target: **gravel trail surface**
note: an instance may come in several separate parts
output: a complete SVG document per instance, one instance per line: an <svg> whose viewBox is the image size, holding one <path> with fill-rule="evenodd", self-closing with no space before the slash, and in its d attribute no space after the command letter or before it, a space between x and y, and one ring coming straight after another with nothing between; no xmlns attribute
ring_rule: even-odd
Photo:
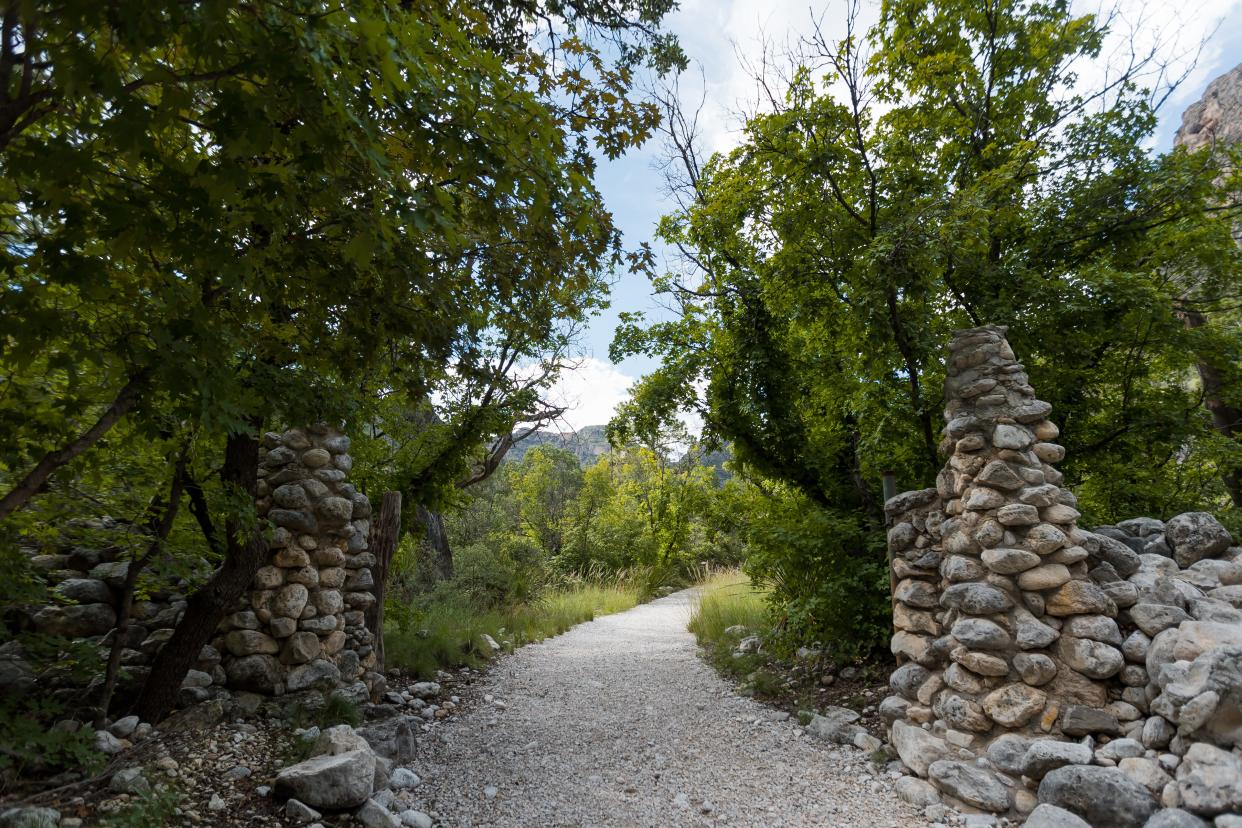
<svg viewBox="0 0 1242 828"><path fill-rule="evenodd" d="M473 708L423 739L417 766L424 780L417 792L440 826L683 826L717 825L902 827L927 825L917 811L894 796L890 779L881 770L872 775L864 752L821 742L779 712L739 696L699 657L694 639L686 629L695 595L690 590L579 626L541 644L528 646L501 660L477 687L479 698Z"/></svg>

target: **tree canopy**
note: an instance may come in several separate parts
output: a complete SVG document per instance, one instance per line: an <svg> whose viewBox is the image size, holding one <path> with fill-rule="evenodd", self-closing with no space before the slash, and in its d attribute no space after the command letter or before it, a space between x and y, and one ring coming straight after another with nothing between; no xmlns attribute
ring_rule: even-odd
<svg viewBox="0 0 1242 828"><path fill-rule="evenodd" d="M684 208L665 217L658 233L683 253L686 267L655 282L681 309L676 320L649 326L635 318L617 334L614 356L646 352L664 361L639 389L640 407L654 413L696 407L710 436L733 444L738 459L757 474L793 485L822 507L852 513L874 526L881 518L875 482L890 469L908 489L930 484L936 472L944 345L951 329L989 322L1005 324L1037 391L1053 404L1068 450L1067 475L1078 483L1088 517L1106 520L1226 503L1221 473L1242 463L1242 447L1213 430L1190 372L1205 359L1236 373L1242 340L1231 307L1239 295L1239 252L1229 233L1238 205L1219 201L1218 162L1203 155L1151 153L1144 147L1155 126L1155 57L1139 55L1095 88L1079 78L1085 63L1099 57L1109 21L1072 13L1069 3L886 0L875 28L833 42L820 32L806 40L783 84L766 78L767 109L747 121L740 147L705 160L696 155L684 112L667 118L686 174L678 183ZM1191 329L1180 316L1190 308L1206 311L1215 323Z"/></svg>

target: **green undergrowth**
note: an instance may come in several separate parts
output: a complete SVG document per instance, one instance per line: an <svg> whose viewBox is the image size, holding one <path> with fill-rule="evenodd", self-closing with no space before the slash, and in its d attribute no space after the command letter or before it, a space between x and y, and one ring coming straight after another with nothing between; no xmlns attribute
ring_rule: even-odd
<svg viewBox="0 0 1242 828"><path fill-rule="evenodd" d="M626 610L651 597L644 580L614 578L609 580L581 581L546 591L535 600L501 607L483 607L462 595L447 591L436 593L396 614L385 626L386 663L423 679L433 677L437 670L482 666L494 653L486 635L498 644L504 652L563 633L574 626L601 616Z"/></svg>
<svg viewBox="0 0 1242 828"><path fill-rule="evenodd" d="M706 657L720 672L746 682L743 690L760 696L773 691L780 678L764 670L770 656L762 652L736 653L737 647L742 639L749 636L769 637L773 622L766 591L753 585L748 577L738 570L727 570L711 575L701 583L701 595L687 627L704 649Z"/></svg>
<svg viewBox="0 0 1242 828"><path fill-rule="evenodd" d="M95 824L103 828L147 828L151 826L167 824L175 818L182 803L182 793L172 786L157 785L154 789L123 805L115 811L102 816Z"/></svg>

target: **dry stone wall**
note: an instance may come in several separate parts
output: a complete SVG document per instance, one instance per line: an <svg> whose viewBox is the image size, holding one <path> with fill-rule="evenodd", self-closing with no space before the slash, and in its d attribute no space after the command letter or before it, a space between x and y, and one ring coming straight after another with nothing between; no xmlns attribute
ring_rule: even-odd
<svg viewBox="0 0 1242 828"><path fill-rule="evenodd" d="M264 435L260 457L257 511L275 526L270 541L271 561L256 573L252 589L225 619L213 644L223 655L223 664L230 688L276 695L348 687L363 700L383 681L376 671L372 634L365 626L365 611L374 603L373 556L367 549L372 504L346 480L352 464L349 438L325 426Z"/></svg>
<svg viewBox="0 0 1242 828"><path fill-rule="evenodd" d="M1143 826L1155 812L1212 818L1242 810L1242 552L1221 525L1203 512L1180 515L1166 523L1145 517L1091 532L1078 527L1077 502L1054 466L1065 457L1048 404L1037 399L1000 326L958 331L950 345L946 385L945 465L934 489L904 493L886 503L894 585L893 694L880 706L895 750L912 773L927 780L946 801L962 809L1025 815L1041 803L1066 809L1094 826Z"/></svg>
<svg viewBox="0 0 1242 828"><path fill-rule="evenodd" d="M179 691L178 704L187 706L242 691L274 696L342 692L359 702L382 695L385 681L375 667L374 639L365 622L365 611L375 602L372 553L368 550L371 503L347 481L352 464L349 438L326 426L264 434L260 456L257 513L271 522L270 558L257 574L251 588L228 613L210 644L205 646ZM114 635L128 563L120 549L95 549L79 545L48 554L29 548L32 564L52 586L57 604L29 607L21 624L39 633L99 646L104 658ZM143 574L143 598L133 602L121 660L123 668L121 698L138 688L149 672L147 666L171 636L186 607L185 596L194 586L175 568L156 560ZM79 687L69 669L54 665L39 673L16 640L0 647L0 693L17 698L43 688L68 702L94 704L103 680L97 677L89 687ZM84 529L115 529L115 520L100 518ZM207 563L202 560L197 582L211 574Z"/></svg>

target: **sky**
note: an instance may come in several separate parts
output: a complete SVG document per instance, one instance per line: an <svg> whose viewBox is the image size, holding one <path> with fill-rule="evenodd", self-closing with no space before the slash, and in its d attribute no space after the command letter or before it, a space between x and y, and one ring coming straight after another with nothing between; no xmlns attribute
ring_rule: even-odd
<svg viewBox="0 0 1242 828"><path fill-rule="evenodd" d="M755 88L747 65L755 65L766 42L778 51L807 33L814 15L829 37L841 35L844 0L682 0L679 10L666 20L666 27L677 35L693 66L683 82L683 100L692 106L704 101L700 121L702 144L709 152L727 151L739 143L741 113L755 109ZM1168 151L1185 109L1200 98L1207 83L1242 62L1242 0L1106 0L1120 9L1120 28L1135 32L1139 44L1158 37L1170 44L1164 53L1191 72L1162 108L1151 149ZM607 351L621 312L641 311L653 319L668 315L655 300L645 277L619 273L608 310L592 320L585 333L578 369L565 375L552 392L552 399L571 406L560 427L565 431L608 422L616 405L627 398L629 385L657 365L647 358L633 357L613 366ZM665 150L656 137L617 161L602 161L595 180L629 249L652 240L655 223L673 208L658 167ZM861 0L861 23L874 21L879 0ZM1097 12L1101 0L1074 0L1075 12ZM667 251L656 248L658 268L675 266ZM1106 56L1123 43L1120 31L1105 50ZM1192 68L1185 56L1198 52ZM1091 71L1103 73L1103 63Z"/></svg>

